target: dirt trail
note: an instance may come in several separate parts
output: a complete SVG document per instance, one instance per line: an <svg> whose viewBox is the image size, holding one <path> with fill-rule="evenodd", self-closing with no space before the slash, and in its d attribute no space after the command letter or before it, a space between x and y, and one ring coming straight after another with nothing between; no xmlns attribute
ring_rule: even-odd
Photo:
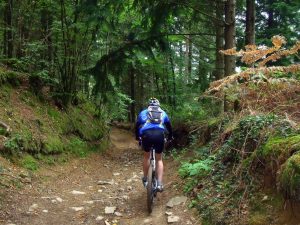
<svg viewBox="0 0 300 225"><path fill-rule="evenodd" d="M141 163L142 152L138 148L131 133L126 131L114 128L111 132L112 147L105 154L94 154L84 159L77 159L62 165L41 169L36 175L31 184L26 186L20 190L5 196L5 204L0 215L0 224L28 224L33 225L56 224L101 224L134 225L147 224L160 225L167 224L167 218L166 211L171 212L180 218L180 221L174 224L200 224L195 218L192 212L187 207L187 203L176 206L170 209L165 208L167 203L172 197L180 195L176 188L178 178L175 166L176 163L171 160L165 160L165 191L159 195L156 200L153 213L149 216L146 207L146 193L141 183L140 178L142 176ZM105 214L105 207L116 207L115 214ZM110 183L99 185L99 181L107 181Z"/></svg>

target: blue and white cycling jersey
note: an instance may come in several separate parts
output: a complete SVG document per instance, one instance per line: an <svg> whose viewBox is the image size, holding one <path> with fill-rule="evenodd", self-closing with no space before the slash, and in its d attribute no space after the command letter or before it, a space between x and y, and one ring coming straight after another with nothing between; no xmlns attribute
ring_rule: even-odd
<svg viewBox="0 0 300 225"><path fill-rule="evenodd" d="M144 131L152 129L158 129L165 130L165 128L164 124L169 123L170 123L169 117L168 116L165 111L162 110L162 123L157 124L149 122L148 117L148 109L146 109L141 112L140 113L137 119L137 123L136 125L139 129L139 136L143 136L141 135L145 132Z"/></svg>

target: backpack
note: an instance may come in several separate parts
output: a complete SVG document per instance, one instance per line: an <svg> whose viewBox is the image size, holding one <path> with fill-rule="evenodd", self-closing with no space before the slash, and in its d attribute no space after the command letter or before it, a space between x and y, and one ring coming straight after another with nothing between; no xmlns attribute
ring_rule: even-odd
<svg viewBox="0 0 300 225"><path fill-rule="evenodd" d="M160 124L162 123L163 113L162 109L158 106L149 106L148 109L147 115L148 119L147 122L155 124Z"/></svg>

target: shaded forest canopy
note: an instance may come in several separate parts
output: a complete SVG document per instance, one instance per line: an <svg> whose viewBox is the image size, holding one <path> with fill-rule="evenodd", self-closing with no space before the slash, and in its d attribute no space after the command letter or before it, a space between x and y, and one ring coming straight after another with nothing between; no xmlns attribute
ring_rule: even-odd
<svg viewBox="0 0 300 225"><path fill-rule="evenodd" d="M271 36L284 34L288 41L287 47L295 43L299 34L299 1L284 2L275 0L245 1L228 0L200 1L144 1L134 0L126 1L84 0L46 0L34 1L0 0L0 11L2 15L0 35L2 39L0 47L0 55L2 63L16 70L30 74L31 80L35 80L38 89L45 85L50 86L51 94L58 104L64 107L75 101L80 96L91 99L98 105L102 115L110 114L113 118L134 120L137 111L142 107L149 96L156 96L173 110L201 93L208 87L209 83L234 73L236 68L242 68L243 64L237 64L233 55L224 56L218 51L251 44L270 46ZM275 65L285 65L299 61L299 57L290 57L279 61ZM192 95L185 94L192 87ZM120 108L119 113L108 113Z"/></svg>

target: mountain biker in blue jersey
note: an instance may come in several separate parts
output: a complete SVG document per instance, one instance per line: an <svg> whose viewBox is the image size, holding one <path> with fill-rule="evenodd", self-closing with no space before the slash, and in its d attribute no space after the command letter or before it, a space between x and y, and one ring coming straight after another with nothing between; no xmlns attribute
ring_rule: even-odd
<svg viewBox="0 0 300 225"><path fill-rule="evenodd" d="M142 179L143 183L146 188L147 184L147 175L148 169L150 165L150 150L152 146L155 148L157 165L156 169L157 175L158 184L157 188L159 192L163 191L163 185L162 181L163 173L163 169L162 152L164 148L165 132L168 131L168 140L172 139L172 129L170 121L168 116L165 111L161 110L159 101L155 98L150 98L148 104L148 108L140 112L137 119L135 132L136 136L136 140L141 141L141 144L144 151L143 166L143 171L144 175Z"/></svg>

